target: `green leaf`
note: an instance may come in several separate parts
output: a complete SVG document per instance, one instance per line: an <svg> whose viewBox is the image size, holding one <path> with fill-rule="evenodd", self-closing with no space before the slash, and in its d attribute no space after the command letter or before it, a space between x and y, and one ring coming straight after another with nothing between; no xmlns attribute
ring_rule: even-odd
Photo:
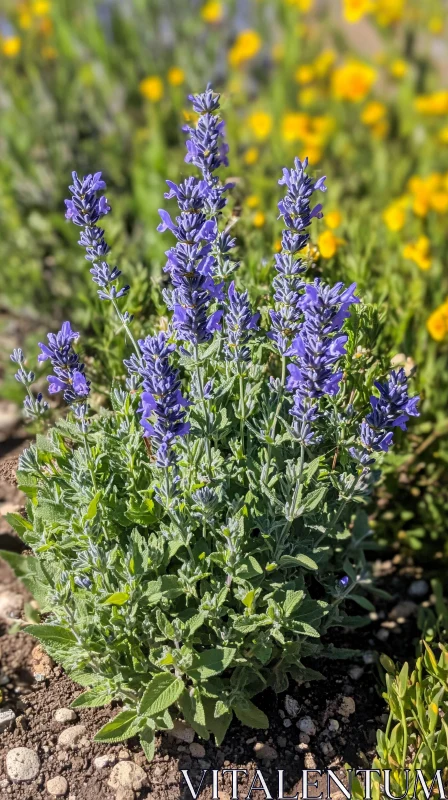
<svg viewBox="0 0 448 800"><path fill-rule="evenodd" d="M98 684L95 688L87 690L77 697L71 704L71 708L90 708L103 707L109 704L113 698L108 688Z"/></svg>
<svg viewBox="0 0 448 800"><path fill-rule="evenodd" d="M216 701L211 699L205 698L204 701L205 716L207 729L211 731L215 737L216 744L219 748L224 739L233 717L233 713L230 709L228 713L217 716L215 712L216 708Z"/></svg>
<svg viewBox="0 0 448 800"><path fill-rule="evenodd" d="M125 604L129 599L130 595L126 592L115 592L107 597L103 602L102 600L102 605L115 605L120 606Z"/></svg>
<svg viewBox="0 0 448 800"><path fill-rule="evenodd" d="M327 486L324 485L309 493L301 504L299 510L298 508L297 516L303 515L307 514L316 509L323 500L327 491Z"/></svg>
<svg viewBox="0 0 448 800"><path fill-rule="evenodd" d="M90 520L94 518L97 510L98 504L102 495L102 491L98 491L92 499L89 504L85 517L86 520Z"/></svg>
<svg viewBox="0 0 448 800"><path fill-rule="evenodd" d="M139 709L139 713L149 717L159 713L173 704L180 696L184 688L184 682L169 672L163 672L158 674L150 681L145 690L140 703Z"/></svg>
<svg viewBox="0 0 448 800"><path fill-rule="evenodd" d="M154 730L147 726L140 734L140 742L145 755L148 761L151 762L154 756L155 746L155 737Z"/></svg>
<svg viewBox="0 0 448 800"><path fill-rule="evenodd" d="M94 741L99 742L111 742L109 743L119 742L132 737L137 733L141 723L137 715L135 710L127 710L119 713L116 717L101 728L94 737Z"/></svg>
<svg viewBox="0 0 448 800"><path fill-rule="evenodd" d="M47 596L51 586L48 576L40 560L33 556L24 556L8 551L0 550L0 558L6 561L13 570L16 576L20 579L36 600L42 612L49 610Z"/></svg>
<svg viewBox="0 0 448 800"><path fill-rule="evenodd" d="M375 610L374 606L368 599L363 596L359 595L350 594L349 599L355 602L361 607L366 610L370 612Z"/></svg>
<svg viewBox="0 0 448 800"><path fill-rule="evenodd" d="M279 566L284 567L301 566L307 569L313 570L317 570L318 566L316 562L310 557L306 555L302 554L297 556L285 555L281 556L279 562Z"/></svg>
<svg viewBox="0 0 448 800"><path fill-rule="evenodd" d="M269 726L269 721L265 713L258 708L248 699L241 699L233 705L233 710L238 718L244 725L258 729L267 729Z"/></svg>
<svg viewBox="0 0 448 800"><path fill-rule="evenodd" d="M68 645L77 644L77 640L75 636L72 632L61 626L46 624L42 624L38 625L29 625L24 628L25 632L36 638L46 646L57 645Z"/></svg>
<svg viewBox="0 0 448 800"><path fill-rule="evenodd" d="M32 523L20 514L15 512L10 512L5 515L5 517L8 523L16 532L22 538L25 532L33 530Z"/></svg>
<svg viewBox="0 0 448 800"><path fill-rule="evenodd" d="M236 653L236 649L232 648L220 648L218 647L211 650L204 651L194 659L193 666L188 670L188 674L195 680L205 680L208 678L219 674L229 667Z"/></svg>
<svg viewBox="0 0 448 800"><path fill-rule="evenodd" d="M302 590L297 591L287 591L286 598L283 607L284 612L286 617L290 617L293 612L302 601L306 593Z"/></svg>

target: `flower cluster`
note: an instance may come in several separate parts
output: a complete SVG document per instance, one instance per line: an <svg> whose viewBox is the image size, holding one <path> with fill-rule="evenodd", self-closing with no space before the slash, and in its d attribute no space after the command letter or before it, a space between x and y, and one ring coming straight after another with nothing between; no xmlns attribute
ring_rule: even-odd
<svg viewBox="0 0 448 800"><path fill-rule="evenodd" d="M69 186L72 196L70 200L65 200L66 208L66 218L83 229L78 243L86 249L86 259L94 265L90 270L94 282L100 287L98 294L101 299L115 300L125 295L130 290L128 285L118 289L115 283L122 272L116 267L111 267L104 259L111 249L104 239L104 230L97 225L98 221L110 212L106 197L97 193L107 188L101 172L79 178L76 172L72 172L73 184Z"/></svg>
<svg viewBox="0 0 448 800"><path fill-rule="evenodd" d="M360 301L354 294L355 284L345 289L341 282L331 287L316 279L313 284L305 286L305 292L300 301L300 308L303 312L303 322L299 325L298 334L286 354L295 358L297 363L288 364L289 376L286 387L294 392L294 403L291 413L295 418L295 431L299 440L309 445L315 438L310 424L318 418L318 407L316 401L326 395L332 396L338 392L342 374L336 367L338 362L345 353L346 336L341 331L344 321L348 318L350 305Z"/></svg>
<svg viewBox="0 0 448 800"><path fill-rule="evenodd" d="M270 337L274 342L280 354L285 355L294 334L298 327L301 316L300 295L303 285L300 275L307 269L301 254L309 240L309 226L313 218L322 216L320 203L311 209L310 201L314 190L326 191L324 176L314 182L306 173L308 162L307 158L302 162L296 157L293 170L284 169L279 184L287 186L286 196L277 206L286 226L282 233L282 251L275 256L275 267L278 273L273 282L276 308L270 311L272 326Z"/></svg>
<svg viewBox="0 0 448 800"><path fill-rule="evenodd" d="M225 325L227 337L225 345L225 353L227 358L232 361L248 361L250 357L250 349L247 347L252 331L259 329L257 324L260 316L258 312L253 314L251 309L247 291L243 292L238 292L235 288L233 280L228 289L228 302L225 317Z"/></svg>
<svg viewBox="0 0 448 800"><path fill-rule="evenodd" d="M170 364L170 355L175 349L175 345L168 342L168 337L163 331L157 335L149 336L138 342L142 357L140 363L133 356L133 363L142 380L143 391L138 411L141 416L141 423L145 430L145 437L150 437L157 448L157 466L168 467L174 463L172 445L174 438L188 433L190 425L184 421L187 402L183 397L180 390L180 381L178 373Z"/></svg>
<svg viewBox="0 0 448 800"><path fill-rule="evenodd" d="M31 391L31 386L35 378L34 372L26 370L24 366L25 357L21 348L16 348L10 356L11 361L17 365L18 369L14 376L17 381L25 386L27 392L27 396L24 401L24 410L27 417L32 418L42 417L48 409L48 403L44 400L41 391L35 397Z"/></svg>
<svg viewBox="0 0 448 800"><path fill-rule="evenodd" d="M417 406L419 401L419 396L409 397L407 380L405 372L402 368L391 372L386 384L382 384L378 381L374 383L379 392L379 397L372 396L370 399L372 410L361 424L360 437L363 445L367 451L388 451L393 443L393 428L398 427L405 431L410 416L418 416Z"/></svg>
<svg viewBox="0 0 448 800"><path fill-rule="evenodd" d="M168 180L169 191L164 195L168 199L176 198L181 213L174 222L166 210L159 210L162 221L158 227L159 233L170 229L179 243L168 251L165 271L169 271L174 290L165 292L165 299L173 312L173 327L179 339L189 342L195 347L210 340L215 330L219 328L222 313L219 309L209 314L211 304L222 299L222 285L215 282L214 277L217 273L217 267L221 260L226 258L234 243L229 235L219 236L217 218L226 203L224 194L229 187L220 183L214 172L220 166L227 163L227 146L223 140L223 123L215 113L219 108L219 96L209 88L202 94L191 96L193 108L200 115L196 129L187 126L183 129L188 133L186 161L200 168L203 179L190 177L178 185Z"/></svg>
<svg viewBox="0 0 448 800"><path fill-rule="evenodd" d="M51 333L47 334L48 344L38 343L42 353L37 357L39 362L50 360L55 374L47 376L49 387L48 391L51 395L62 391L65 402L71 406L77 416L81 419L85 418L86 409L85 400L90 392L90 383L85 376L85 367L80 361L79 357L71 345L79 339L79 333L72 330L69 322L64 322L60 331L56 334Z"/></svg>

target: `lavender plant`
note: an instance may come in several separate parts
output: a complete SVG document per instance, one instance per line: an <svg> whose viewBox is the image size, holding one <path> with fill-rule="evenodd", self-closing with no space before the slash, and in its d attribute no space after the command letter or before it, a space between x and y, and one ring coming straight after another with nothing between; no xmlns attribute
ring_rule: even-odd
<svg viewBox="0 0 448 800"><path fill-rule="evenodd" d="M417 398L409 396L404 371L392 373L385 384L377 382L369 411L366 378L355 369L357 347L362 343L364 312L354 287L308 279L303 255L313 218L322 214L321 205L311 205L314 192L325 191L325 177L313 181L298 158L279 182L286 190L278 208L285 225L274 281L274 303L253 311L247 292L238 290L232 239L225 215L229 187L216 174L228 162L223 123L219 116L219 96L210 89L191 98L199 121L187 130L187 162L200 172L176 184L170 181L166 199L178 201L177 217L162 209L160 232L175 235L165 267L173 285L164 295L172 314L168 330L154 332L135 342L130 318L120 310L119 270L103 260L109 250L98 222L109 210L100 173L80 179L74 174L66 216L82 229L80 240L102 300L113 303L133 351L126 360L127 384L111 389L111 407L93 415L88 406L90 385L76 347L78 336L67 323L42 346L40 359L50 359L49 393L62 392L70 412L20 458L19 484L29 497L26 517L10 514L10 520L36 555L14 561L39 603L45 622L27 628L86 690L73 704L79 707L122 701L124 709L97 733L97 741L117 741L139 734L146 755L152 758L156 730L172 728L174 717L182 715L200 736L221 742L235 713L243 724L267 729L269 720L252 699L268 686L284 692L291 676L299 682L322 677L308 662L314 656L333 658L353 655L330 644L332 627L365 624L365 617L353 615L353 602L365 610L373 607L365 592L375 593L363 550L370 531L364 509L385 450L391 448L394 431L417 414Z"/></svg>

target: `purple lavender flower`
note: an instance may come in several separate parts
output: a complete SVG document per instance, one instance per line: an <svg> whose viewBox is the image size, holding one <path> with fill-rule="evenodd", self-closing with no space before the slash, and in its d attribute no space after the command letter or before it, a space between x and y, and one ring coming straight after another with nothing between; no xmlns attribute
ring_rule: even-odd
<svg viewBox="0 0 448 800"><path fill-rule="evenodd" d="M170 355L175 349L175 344L168 344L168 337L163 331L157 335L149 336L138 342L143 357L139 363L134 357L134 368L138 370L142 380L144 390L141 396L141 403L138 411L141 415L141 423L145 430L144 437L151 437L157 448L157 466L167 467L176 462L172 449L173 442L177 436L184 436L189 432L190 424L184 422L185 414L185 409L189 402L183 398L180 389L180 381L178 373L170 364Z"/></svg>
<svg viewBox="0 0 448 800"><path fill-rule="evenodd" d="M42 353L37 357L39 362L50 360L54 370L54 374L48 376L49 388L49 393L54 394L62 391L64 399L71 406L79 403L87 397L90 391L90 382L86 380L84 373L85 367L80 361L78 356L73 349L72 345L79 337L79 333L73 331L69 322L64 322L60 331L56 334L51 333L47 334L48 344L38 343Z"/></svg>
<svg viewBox="0 0 448 800"><path fill-rule="evenodd" d="M228 302L225 317L225 325L227 336L227 340L224 349L227 360L238 361L248 361L250 357L250 351L247 345L252 331L258 329L257 323L260 316L259 313L252 314L247 291L240 293L235 290L233 280L228 289Z"/></svg>
<svg viewBox="0 0 448 800"><path fill-rule="evenodd" d="M124 286L118 290L116 282L122 272L116 267L111 267L103 259L109 253L110 249L104 238L104 230L98 226L97 222L111 211L106 198L98 193L107 187L101 172L79 178L76 172L72 172L73 184L69 186L72 196L70 200L65 200L66 208L66 218L83 229L78 243L86 250L86 259L94 265L90 270L93 280L101 288L97 291L100 299L113 301L125 295L129 290L129 285Z"/></svg>
<svg viewBox="0 0 448 800"><path fill-rule="evenodd" d="M11 361L17 365L18 369L14 377L20 383L26 387L27 395L23 403L26 416L30 418L37 418L42 416L47 412L49 407L47 402L43 399L43 395L39 392L36 396L33 395L30 388L35 379L35 375L33 371L27 371L24 366L25 357L21 348L16 348L10 356Z"/></svg>
<svg viewBox="0 0 448 800"><path fill-rule="evenodd" d="M273 281L276 309L270 311L272 330L268 335L274 342L280 354L285 355L294 334L297 329L301 318L300 293L303 288L303 282L300 276L306 269L306 265L299 253L309 242L309 233L308 228L313 218L322 216L321 204L311 208L310 201L314 190L326 191L324 176L314 182L306 173L308 158L302 162L296 157L293 170L284 169L282 178L278 183L287 187L286 196L279 202L278 207L285 224L282 236L282 251L274 257L277 274Z"/></svg>
<svg viewBox="0 0 448 800"><path fill-rule="evenodd" d="M420 416L417 407L419 400L419 396L409 397L407 379L404 369L391 372L385 385L378 382L373 383L380 393L379 397L372 396L370 399L372 410L361 424L360 429L360 438L368 456L369 451L378 451L388 452L393 443L393 428L398 427L405 431L410 416ZM350 451L353 457L357 450L353 447Z"/></svg>
<svg viewBox="0 0 448 800"><path fill-rule="evenodd" d="M300 299L300 307L303 312L303 321L298 329L298 334L285 354L295 358L297 363L288 364L289 376L286 388L295 392L294 403L291 413L295 418L295 431L300 441L307 445L318 441L314 438L312 423L319 417L317 401L327 395L332 396L338 392L342 374L336 367L340 359L345 353L345 347L347 336L340 333L343 323L349 315L349 306L360 301L354 294L355 283L346 289L341 282L331 287L316 279L312 285L306 285L304 294Z"/></svg>
<svg viewBox="0 0 448 800"><path fill-rule="evenodd" d="M159 232L171 231L177 239L177 244L167 252L165 271L169 272L174 288L164 292L164 298L168 306L173 312L173 327L179 339L190 343L195 347L210 340L215 330L219 329L222 313L219 309L210 314L212 303L223 300L222 285L214 280L219 256L225 258L233 242L227 235L223 237L218 231L217 218L226 202L224 194L229 187L221 185L214 171L226 161L227 146L223 142L223 123L215 113L219 108L219 95L214 94L210 85L204 94L191 96L194 109L201 114L195 129L188 126L183 129L188 133L186 161L198 166L203 174L201 179L190 177L178 185L171 181L167 181L169 190L164 196L168 199L176 198L180 212L174 221L166 210L160 210L161 222L158 227Z"/></svg>

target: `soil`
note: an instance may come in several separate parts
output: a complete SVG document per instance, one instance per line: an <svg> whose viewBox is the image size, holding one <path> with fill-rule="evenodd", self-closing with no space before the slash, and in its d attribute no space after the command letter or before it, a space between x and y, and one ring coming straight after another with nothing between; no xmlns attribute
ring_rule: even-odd
<svg viewBox="0 0 448 800"><path fill-rule="evenodd" d="M146 781L138 792L121 795L123 799L183 800L192 797L180 770L187 770L194 787L199 785L203 770L208 770L199 796L201 800L212 800L211 770L243 769L248 772L239 776L239 797L244 799L259 768L274 798L278 796L278 770L284 770L285 794L294 796L301 788L299 781L302 769L331 769L344 781L344 764L361 768L371 766L375 753L376 729L385 725L385 705L379 693L375 651L382 651L400 661L413 656L413 643L417 634L415 619L416 606L406 618L394 619L396 606L405 599L409 582L420 576L412 565L395 556L393 561L378 561L374 566L379 584L393 596L391 600L378 602L369 626L355 631L341 630L335 645L359 649L364 656L347 661L317 660L310 665L322 672L326 680L301 685L291 682L288 692L276 696L270 689L256 699L269 718L270 726L268 732L251 730L235 720L220 748L195 736L195 742L204 746L204 752L191 752L189 744L165 733L158 737L154 762L148 764L136 738L117 745L92 743L94 733L120 709L115 705L102 709L78 709L76 722L60 724L54 720L55 710L67 707L82 690L45 656L34 640L24 632L7 633L15 619L0 618L0 690L2 694L1 710L12 709L17 717L11 728L0 735L0 800L33 800L50 797L46 789L47 780L56 776L64 776L68 781L67 800L118 800L119 796L108 784L113 764L98 770L93 763L97 756L108 754L113 761L130 760L141 766L146 774ZM32 782L12 783L6 775L5 756L14 747L29 747L37 753L40 761L40 775ZM6 594L21 605L31 600L6 563L0 560L0 615L2 597ZM0 464L0 487L9 486L10 497L0 494L0 503L21 504L22 500L12 482L16 461L16 453ZM58 734L74 723L86 726L85 738L76 749L71 750L58 744ZM231 800L231 775L223 776L219 772L219 800ZM317 730L307 741L296 724L305 716L310 716ZM258 759L253 747L261 742L273 748L269 759ZM298 712L292 716L290 699L285 707L286 695L297 701ZM24 549L19 540L11 536L16 550ZM11 615L17 620L24 614L20 610ZM342 794L334 791L331 797L341 800ZM252 796L264 800L264 792ZM359 676L352 671L357 665Z"/></svg>

